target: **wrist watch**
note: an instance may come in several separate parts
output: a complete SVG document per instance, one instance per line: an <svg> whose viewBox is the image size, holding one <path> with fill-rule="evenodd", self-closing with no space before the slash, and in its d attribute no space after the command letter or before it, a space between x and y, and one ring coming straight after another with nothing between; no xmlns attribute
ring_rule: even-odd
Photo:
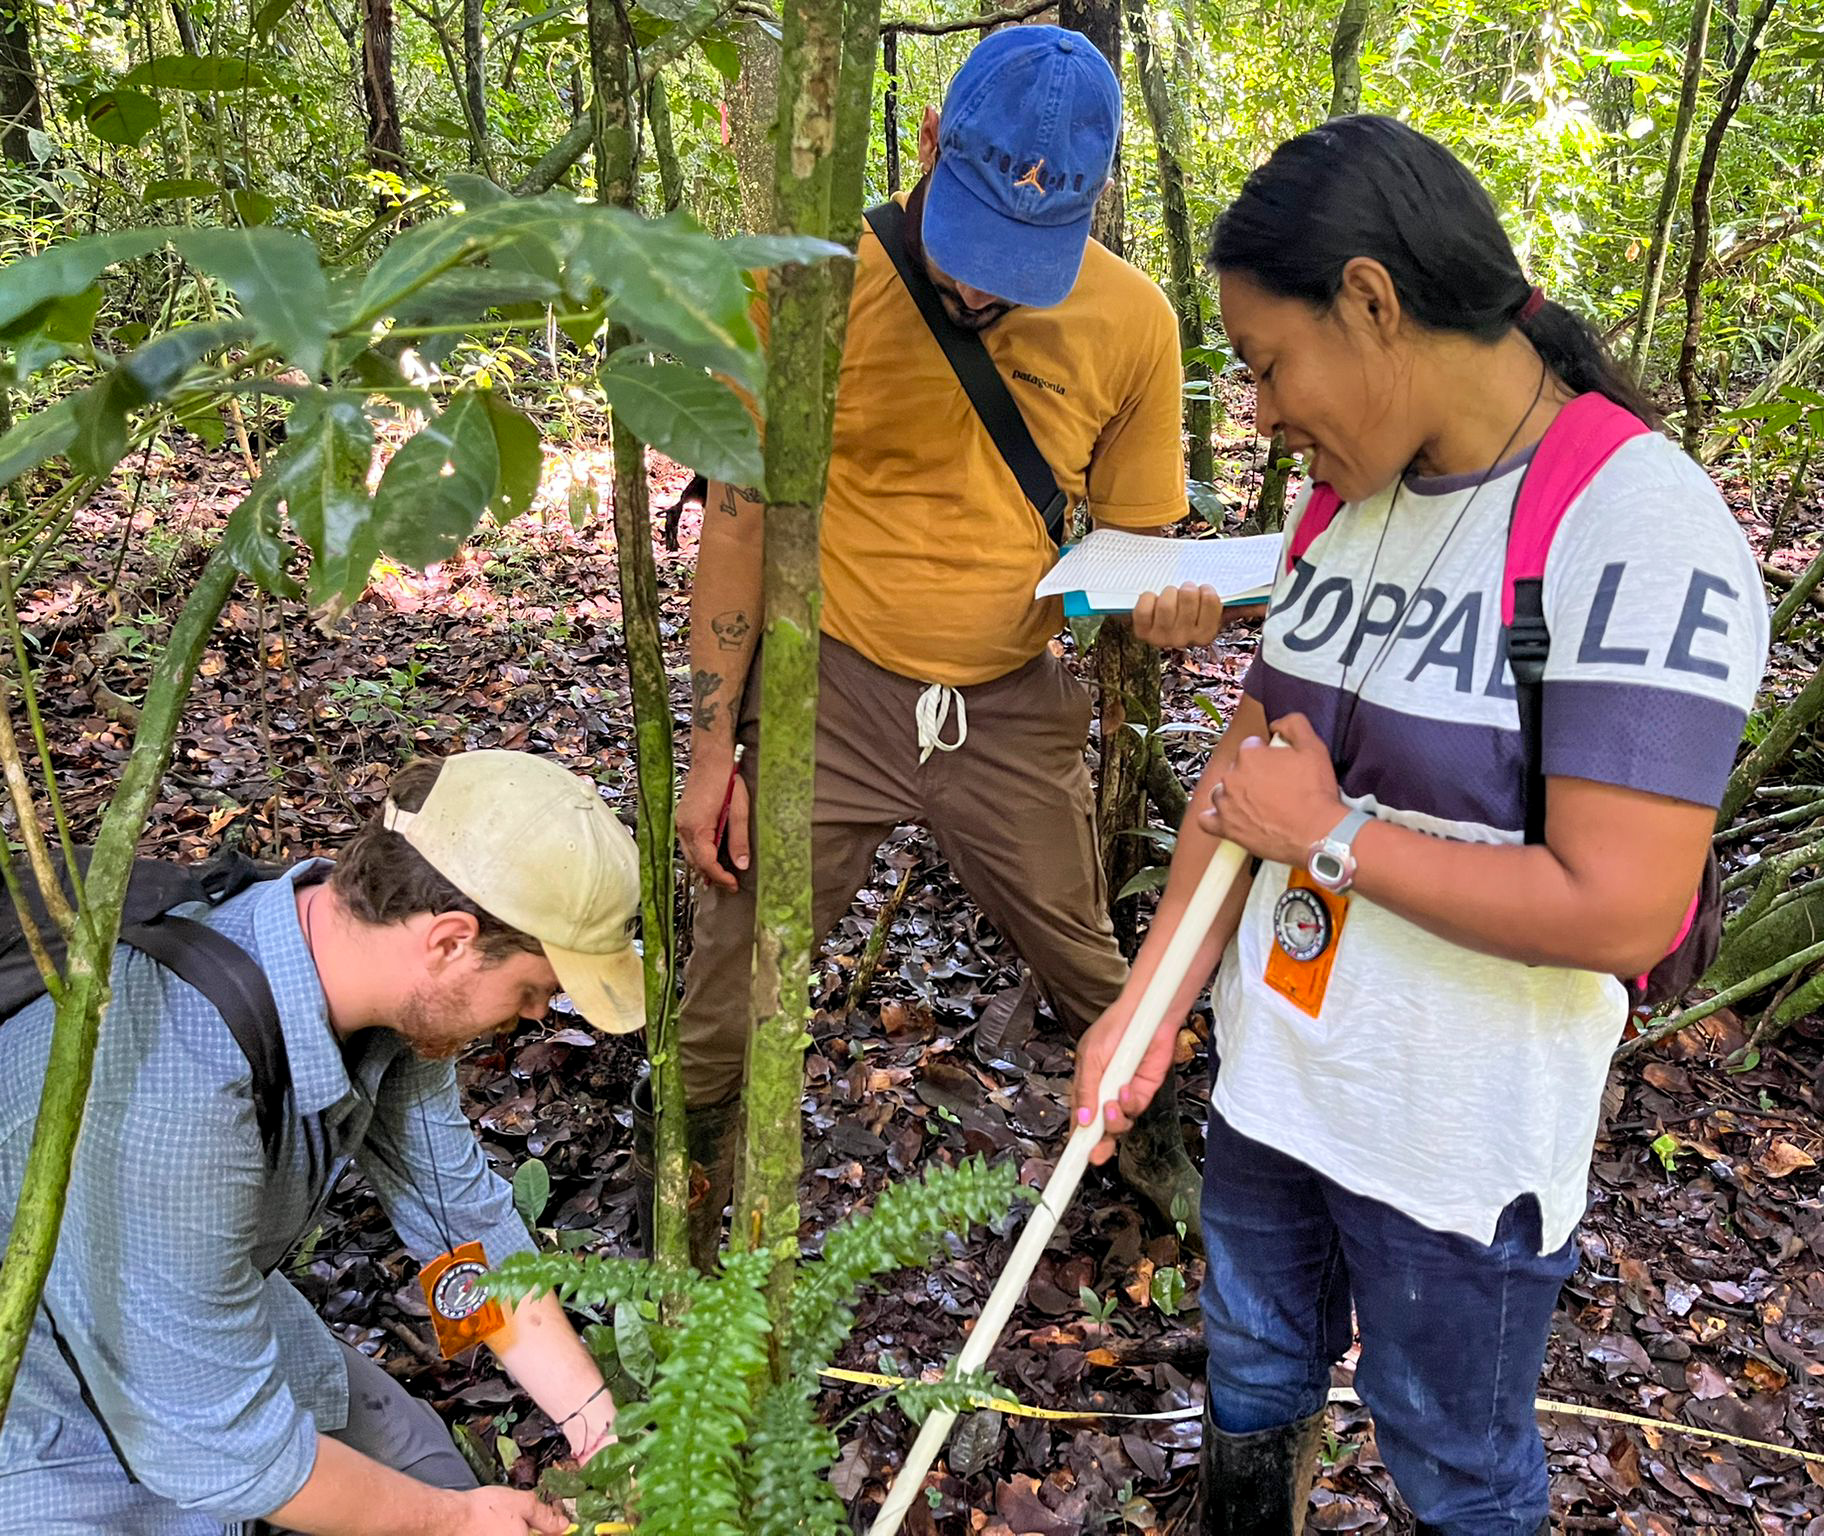
<svg viewBox="0 0 1824 1536"><path fill-rule="evenodd" d="M1307 873L1316 884L1337 894L1347 892L1353 884L1357 867L1352 848L1353 840L1363 826L1373 819L1369 812L1357 808L1348 812L1328 834L1310 847L1307 858Z"/></svg>

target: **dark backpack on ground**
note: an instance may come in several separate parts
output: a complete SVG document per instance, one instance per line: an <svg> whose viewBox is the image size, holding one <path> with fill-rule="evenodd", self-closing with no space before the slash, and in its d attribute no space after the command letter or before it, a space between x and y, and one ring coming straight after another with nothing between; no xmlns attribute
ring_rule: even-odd
<svg viewBox="0 0 1824 1536"><path fill-rule="evenodd" d="M1542 764L1543 680L1551 643L1542 601L1543 576L1552 540L1564 515L1615 451L1632 438L1651 431L1647 424L1598 393L1585 393L1567 403L1547 429L1523 475L1510 520L1502 593L1508 662L1514 676L1526 774L1525 843L1544 843L1546 788ZM1655 1008L1682 998L1713 964L1721 942L1721 876L1711 848L1682 926L1666 956L1644 976L1621 978L1634 1008ZM1285 557L1288 571L1330 524L1341 502L1329 484L1315 485L1304 514L1291 537Z"/></svg>
<svg viewBox="0 0 1824 1536"><path fill-rule="evenodd" d="M222 1017L249 1064L257 1125L268 1162L276 1162L290 1080L288 1059L272 989L256 961L240 945L202 923L175 914L172 909L200 901L214 907L258 883L276 878L285 871L230 852L200 867L144 858L134 861L123 911L120 942L141 951L203 995ZM24 928L12 901L0 903L0 1022L45 995L45 986L24 939ZM61 967L66 945L46 912L38 886L28 866L19 869L34 923L56 965ZM54 856L67 897L73 898L61 857ZM78 866L86 871L91 851L77 849Z"/></svg>

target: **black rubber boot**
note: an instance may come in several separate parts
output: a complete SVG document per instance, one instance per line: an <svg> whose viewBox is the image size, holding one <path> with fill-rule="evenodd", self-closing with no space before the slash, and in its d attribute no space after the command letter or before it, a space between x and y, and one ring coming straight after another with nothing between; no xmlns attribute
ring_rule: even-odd
<svg viewBox="0 0 1824 1536"><path fill-rule="evenodd" d="M741 1118L741 1103L738 1097L720 1104L686 1111L687 1148L691 1159L689 1226L690 1258L694 1267L705 1274L713 1267L720 1247L723 1217L732 1197L733 1167ZM650 1076L641 1076L631 1094L634 1139L632 1164L640 1224L639 1255L652 1258L656 1240L653 1214L656 1195L655 1120Z"/></svg>
<svg viewBox="0 0 1824 1536"><path fill-rule="evenodd" d="M1169 1228L1182 1223L1184 1248L1200 1256L1204 1251L1199 1215L1202 1178L1185 1149L1174 1074L1169 1074L1147 1108L1135 1122L1132 1130L1119 1140L1117 1165L1126 1184L1143 1196Z"/></svg>
<svg viewBox="0 0 1824 1536"><path fill-rule="evenodd" d="M737 1097L719 1104L688 1109L686 1123L689 1155L692 1161L692 1196L689 1214L690 1259L695 1269L706 1274L714 1269L721 1246L724 1217L733 1195L734 1166L743 1116L741 1099ZM708 1187L699 1195L699 1171Z"/></svg>
<svg viewBox="0 0 1824 1536"><path fill-rule="evenodd" d="M1245 1434L1230 1434L1215 1427L1206 1408L1203 1421L1202 1478L1203 1536L1302 1536L1323 1433L1324 1411L1291 1424Z"/></svg>

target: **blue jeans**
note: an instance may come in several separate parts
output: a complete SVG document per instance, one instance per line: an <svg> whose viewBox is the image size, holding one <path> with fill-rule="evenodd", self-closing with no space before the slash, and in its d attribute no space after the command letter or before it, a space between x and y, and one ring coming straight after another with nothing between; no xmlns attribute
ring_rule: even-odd
<svg viewBox="0 0 1824 1536"><path fill-rule="evenodd" d="M1381 1454L1412 1511L1425 1525L1449 1536L1533 1536L1549 1510L1547 1471L1534 1404L1551 1319L1562 1282L1574 1268L1573 1241L1541 1256L1541 1217L1536 1197L1523 1195L1503 1210L1492 1245L1424 1227L1385 1204L1352 1194L1303 1163L1238 1134L1213 1112L1209 1123L1201 1213L1209 1266L1201 1298L1209 1350L1208 1400L1215 1425L1233 1434L1290 1424L1324 1407L1333 1364L1351 1344L1351 1302L1362 1334L1356 1388L1373 1415Z"/></svg>

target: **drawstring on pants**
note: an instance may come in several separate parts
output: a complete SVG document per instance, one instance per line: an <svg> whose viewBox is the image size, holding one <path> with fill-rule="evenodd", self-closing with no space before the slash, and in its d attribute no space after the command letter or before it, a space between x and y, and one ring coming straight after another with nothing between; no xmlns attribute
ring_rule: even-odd
<svg viewBox="0 0 1824 1536"><path fill-rule="evenodd" d="M921 766L934 751L952 752L963 746L967 737L966 703L961 692L948 686L933 683L918 698L915 711ZM952 704L956 715L956 733L953 741L942 740L942 734L949 720Z"/></svg>

